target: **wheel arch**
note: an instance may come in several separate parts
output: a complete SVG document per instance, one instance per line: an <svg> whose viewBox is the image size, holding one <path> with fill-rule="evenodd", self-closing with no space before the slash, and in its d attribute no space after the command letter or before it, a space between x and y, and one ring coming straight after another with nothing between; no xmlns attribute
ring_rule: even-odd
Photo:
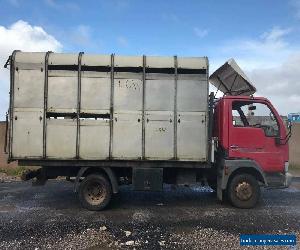
<svg viewBox="0 0 300 250"><path fill-rule="evenodd" d="M77 174L74 185L74 192L78 192L78 190L80 182L80 178L85 177L91 174L101 174L105 175L108 179L110 181L113 193L118 193L119 189L118 182L116 176L114 172L111 168L107 167L83 167L81 168L80 168Z"/></svg>
<svg viewBox="0 0 300 250"><path fill-rule="evenodd" d="M227 185L228 185L234 176L238 175L239 174L249 174L255 177L257 180L265 185L266 183L262 174L260 171L253 167L240 167L236 169L229 175L228 181Z"/></svg>
<svg viewBox="0 0 300 250"><path fill-rule="evenodd" d="M256 179L264 184L264 186L268 186L268 183L265 175L263 171L260 167L255 161L248 159L222 159L219 164L217 170L217 198L222 201L224 197L225 192L228 186L228 184L233 177L240 173L245 173L252 174Z"/></svg>
<svg viewBox="0 0 300 250"><path fill-rule="evenodd" d="M222 188L223 190L227 188L228 184L233 177L238 174L245 173L247 173L253 175L257 180L265 185L267 185L267 181L264 173L260 167L255 161L246 159L236 159L234 160L224 160L223 164L222 179Z"/></svg>

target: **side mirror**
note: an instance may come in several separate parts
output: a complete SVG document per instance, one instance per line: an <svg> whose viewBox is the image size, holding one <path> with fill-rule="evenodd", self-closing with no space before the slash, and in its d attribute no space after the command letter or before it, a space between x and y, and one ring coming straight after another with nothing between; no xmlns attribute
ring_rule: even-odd
<svg viewBox="0 0 300 250"><path fill-rule="evenodd" d="M275 139L275 144L277 145L281 145L281 139L282 138L278 137L273 138Z"/></svg>

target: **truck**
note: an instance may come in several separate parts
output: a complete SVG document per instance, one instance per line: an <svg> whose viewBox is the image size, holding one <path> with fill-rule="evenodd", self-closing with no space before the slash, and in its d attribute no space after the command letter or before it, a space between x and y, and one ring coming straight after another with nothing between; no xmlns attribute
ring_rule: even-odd
<svg viewBox="0 0 300 250"><path fill-rule="evenodd" d="M164 184L181 185L209 185L216 193L218 200L229 200L232 205L239 208L253 208L260 199L260 187L282 188L290 186L291 176L288 172L288 140L290 135L281 117L268 99L254 96L256 89L235 61L231 59L209 76L209 63L207 57L145 56L100 55L79 53L23 52L15 50L11 55L5 66L10 68L10 98L7 119L7 142L5 146L9 162L16 161L22 166L39 166L38 169L24 172L23 180L33 179L33 185L44 185L48 179L54 179L61 176L74 183L74 192L78 193L79 200L83 207L92 210L101 210L107 207L113 196L118 193L120 185L131 185L133 190L146 191L163 191ZM217 98L217 93L209 92L210 83L223 93L222 97Z"/></svg>

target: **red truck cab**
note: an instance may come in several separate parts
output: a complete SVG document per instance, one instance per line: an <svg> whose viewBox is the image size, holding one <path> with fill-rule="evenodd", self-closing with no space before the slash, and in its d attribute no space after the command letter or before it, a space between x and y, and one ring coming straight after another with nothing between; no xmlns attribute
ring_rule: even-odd
<svg viewBox="0 0 300 250"><path fill-rule="evenodd" d="M279 172L284 173L288 160L288 144L283 142L287 136L286 128L283 121L271 103L265 98L260 97L238 96L226 96L220 99L216 107L215 132L215 136L219 138L219 145L224 151L229 159L250 159L256 162L265 173L275 173Z"/></svg>
<svg viewBox="0 0 300 250"><path fill-rule="evenodd" d="M287 131L283 120L271 103L268 99L261 97L252 97L256 90L244 73L233 60L230 60L210 76L210 82L224 93L223 97L214 102L214 112L213 139L217 141L216 152L217 186L217 193L219 200L223 199L224 192L226 192L229 199L235 206L243 208L253 207L256 203L260 195L260 186L277 188L288 187L291 181L291 176L288 172L288 146L287 142L290 135Z"/></svg>

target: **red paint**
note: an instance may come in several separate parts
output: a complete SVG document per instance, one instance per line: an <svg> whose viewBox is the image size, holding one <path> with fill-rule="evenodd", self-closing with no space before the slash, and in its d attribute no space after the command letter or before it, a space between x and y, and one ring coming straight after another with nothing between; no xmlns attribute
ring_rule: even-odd
<svg viewBox="0 0 300 250"><path fill-rule="evenodd" d="M232 101L244 101L248 100L266 104L273 112L278 122L280 129L280 138L284 139L286 135L286 130L283 121L273 106L266 98L258 97L252 98L248 96L225 96L217 103L215 110L214 136L219 137L219 144L227 154L228 158L250 159L256 161L263 171L268 172L284 172L284 164L288 159L288 145L276 145L274 137L267 137L262 128L248 127L235 127L232 123ZM239 146L236 148L232 148L232 146Z"/></svg>

